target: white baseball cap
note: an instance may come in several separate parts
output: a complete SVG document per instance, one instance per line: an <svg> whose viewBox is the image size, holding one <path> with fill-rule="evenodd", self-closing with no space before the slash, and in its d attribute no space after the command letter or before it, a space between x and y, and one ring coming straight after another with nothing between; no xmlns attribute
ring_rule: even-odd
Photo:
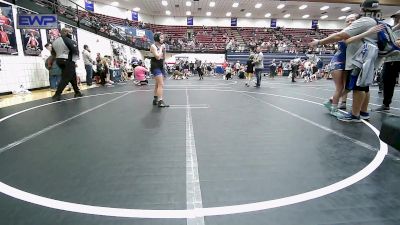
<svg viewBox="0 0 400 225"><path fill-rule="evenodd" d="M400 16L400 11L399 9L396 13L391 16L392 18L395 17Z"/></svg>

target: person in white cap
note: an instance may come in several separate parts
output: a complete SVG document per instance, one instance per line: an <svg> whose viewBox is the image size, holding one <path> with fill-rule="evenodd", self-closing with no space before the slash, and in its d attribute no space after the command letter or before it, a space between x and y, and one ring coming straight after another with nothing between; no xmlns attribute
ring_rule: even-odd
<svg viewBox="0 0 400 225"><path fill-rule="evenodd" d="M384 97L382 105L373 111L386 111L390 110L390 106L394 92L396 81L396 77L400 76L399 75L400 69L400 55L395 55L397 56L392 56L385 59L385 62L383 66L382 76L383 80L383 93ZM394 26L393 30L398 39L396 43L400 44L400 10L395 13L395 14L391 16L394 20Z"/></svg>

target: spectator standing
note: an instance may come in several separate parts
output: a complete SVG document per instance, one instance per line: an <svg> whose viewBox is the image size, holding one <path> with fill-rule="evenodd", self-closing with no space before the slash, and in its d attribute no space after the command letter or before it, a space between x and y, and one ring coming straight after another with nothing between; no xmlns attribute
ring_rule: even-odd
<svg viewBox="0 0 400 225"><path fill-rule="evenodd" d="M91 52L88 46L89 45L84 45L84 49L82 53L83 61L85 66L86 74L86 80L87 86L91 86L92 85L93 69L93 65L94 61L91 56Z"/></svg>
<svg viewBox="0 0 400 225"><path fill-rule="evenodd" d="M56 63L61 69L61 80L59 84L55 93L52 98L57 101L61 99L61 94L64 89L68 83L71 83L73 87L75 93L74 97L81 97L82 95L77 84L76 69L76 61L79 57L79 52L77 43L72 39L72 29L67 28L63 28L61 32L61 37L57 38L53 43L53 49L56 59Z"/></svg>
<svg viewBox="0 0 400 225"><path fill-rule="evenodd" d="M390 110L390 106L394 92L395 87L396 83L396 79L399 75L400 69L400 57L398 56L392 56L385 59L385 63L384 63L382 72L383 88L383 96L384 94L383 104L374 111L385 111ZM392 14L392 18L394 18L394 24L395 26L394 31L398 38L398 42L399 42L400 36L400 10L393 15Z"/></svg>
<svg viewBox="0 0 400 225"><path fill-rule="evenodd" d="M264 68L264 57L260 46L257 46L256 49L256 54L254 58L255 71L257 82L255 86L255 87L259 88L261 84L261 75Z"/></svg>

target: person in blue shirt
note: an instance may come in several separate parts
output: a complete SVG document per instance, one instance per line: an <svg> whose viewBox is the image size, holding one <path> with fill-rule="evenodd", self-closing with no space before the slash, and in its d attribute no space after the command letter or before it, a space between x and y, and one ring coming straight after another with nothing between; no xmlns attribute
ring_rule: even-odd
<svg viewBox="0 0 400 225"><path fill-rule="evenodd" d="M339 114L338 109L346 109L347 92L344 91L346 82L347 72L345 69L346 57L346 52L347 46L344 40L337 43L337 50L331 60L330 65L331 74L335 84L335 92L333 96L329 100L324 103L324 106L327 107L331 115L336 116ZM352 14L346 17L346 21L347 27L354 21L358 18L356 14ZM337 106L341 97L342 101L339 106Z"/></svg>

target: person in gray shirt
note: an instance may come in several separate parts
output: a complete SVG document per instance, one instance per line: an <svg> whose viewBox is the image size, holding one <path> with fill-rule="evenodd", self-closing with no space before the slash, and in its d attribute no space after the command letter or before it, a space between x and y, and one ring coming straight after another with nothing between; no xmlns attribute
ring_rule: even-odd
<svg viewBox="0 0 400 225"><path fill-rule="evenodd" d="M264 62L264 57L260 46L258 45L257 45L256 49L256 53L254 56L254 60L253 58L254 64L254 68L257 81L255 87L259 88L261 84L262 75L261 77L261 75L264 68L264 65L263 60Z"/></svg>
<svg viewBox="0 0 400 225"><path fill-rule="evenodd" d="M61 37L58 37L53 43L53 52L56 56L56 61L57 65L61 68L61 80L57 88L56 93L52 96L53 100L59 101L61 98L61 94L64 89L68 83L71 83L73 87L75 93L74 97L82 97L82 93L81 93L77 84L76 69L76 62L79 58L79 54L77 42L72 39L72 30L68 28L63 28L61 31Z"/></svg>
<svg viewBox="0 0 400 225"><path fill-rule="evenodd" d="M400 69L400 56L396 55L398 56L395 56L387 57L383 66L382 74L383 84L383 97L384 95L383 104L379 107L374 110L375 111L385 111L390 110L390 106L394 92L396 81L396 77L400 76L399 75ZM392 18L394 18L394 22L395 28L393 29L395 34L397 35L398 41L399 43L400 37L400 10L393 15L392 14Z"/></svg>
<svg viewBox="0 0 400 225"><path fill-rule="evenodd" d="M93 68L93 64L94 62L92 58L90 53L91 53L90 49L89 49L88 45L84 45L84 49L82 53L83 61L85 66L86 74L86 80L87 86L91 86L92 84Z"/></svg>
<svg viewBox="0 0 400 225"><path fill-rule="evenodd" d="M351 38L366 32L377 24L376 17L380 16L379 1L377 0L365 0L361 5L361 17L350 25L341 31L321 40L315 40L309 44L312 47L333 43ZM351 88L348 84L353 82L348 82L346 85L346 89L353 92L353 99L352 112L348 114L344 114L337 117L339 120L347 122L361 122L361 119L369 119L368 107L370 94L369 93L369 87L352 86ZM375 33L354 41L348 44L346 52L346 56L345 70L351 71L355 68L352 62L352 58L363 45L364 41L377 46L377 35ZM351 72L347 73L351 75ZM350 79L352 76L348 76Z"/></svg>

